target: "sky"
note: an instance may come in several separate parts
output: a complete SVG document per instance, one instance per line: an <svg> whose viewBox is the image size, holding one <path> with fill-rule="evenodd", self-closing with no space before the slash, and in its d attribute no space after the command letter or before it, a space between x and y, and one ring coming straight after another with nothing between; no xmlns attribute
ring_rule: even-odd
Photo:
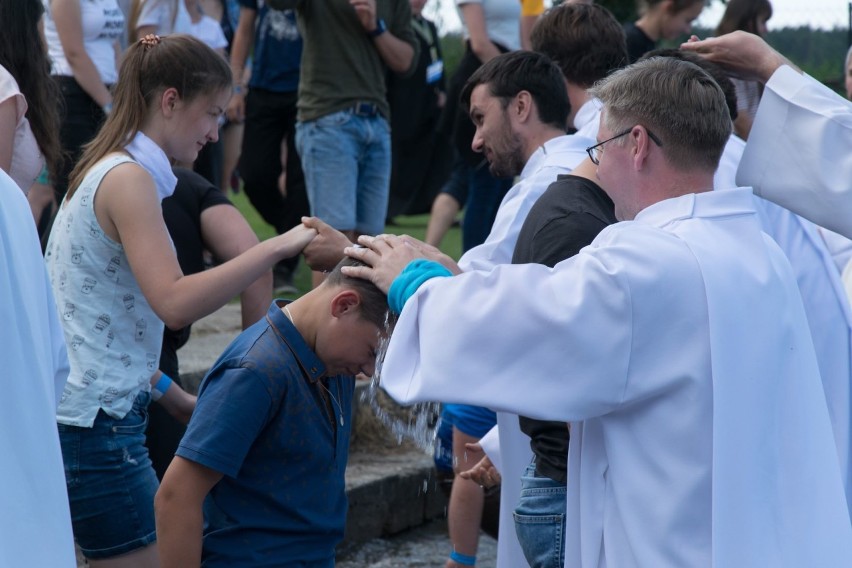
<svg viewBox="0 0 852 568"><path fill-rule="evenodd" d="M769 22L770 29L791 26L810 25L816 28L829 28L837 27L848 28L848 0L772 0L774 15ZM424 12L425 16L435 21L443 31L459 31L461 26L454 4L454 0L429 0ZM712 4L703 11L697 22L701 27L714 28L724 12L724 4L719 0L713 0Z"/></svg>

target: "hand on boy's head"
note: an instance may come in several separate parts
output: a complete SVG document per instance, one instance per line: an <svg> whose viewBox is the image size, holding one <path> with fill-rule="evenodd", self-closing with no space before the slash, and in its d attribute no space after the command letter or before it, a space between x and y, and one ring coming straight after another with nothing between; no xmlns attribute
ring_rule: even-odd
<svg viewBox="0 0 852 568"><path fill-rule="evenodd" d="M414 238L409 235L402 235L398 237L409 245L414 247L425 258L440 263L450 271L454 276L462 272L455 261L436 247Z"/></svg>
<svg viewBox="0 0 852 568"><path fill-rule="evenodd" d="M317 234L302 252L306 262L313 271L331 271L344 256L343 249L352 244L343 233L335 229L316 217L302 217L302 223L305 227L315 230Z"/></svg>
<svg viewBox="0 0 852 568"><path fill-rule="evenodd" d="M393 235L382 235L378 237L362 236L358 239L362 247L347 247L344 252L351 257L363 262L368 266L345 266L341 268L345 275L364 279L370 281L386 295L393 281L409 262L418 258L428 258L416 246L400 237Z"/></svg>
<svg viewBox="0 0 852 568"><path fill-rule="evenodd" d="M792 63L771 47L759 36L742 31L736 31L719 37L700 40L694 36L680 46L683 51L691 51L724 68L734 76L744 79L766 82L781 65L788 65L797 70Z"/></svg>

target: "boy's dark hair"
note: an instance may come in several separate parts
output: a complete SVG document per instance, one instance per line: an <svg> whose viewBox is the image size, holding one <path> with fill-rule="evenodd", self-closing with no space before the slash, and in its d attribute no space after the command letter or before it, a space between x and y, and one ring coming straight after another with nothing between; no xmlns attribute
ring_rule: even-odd
<svg viewBox="0 0 852 568"><path fill-rule="evenodd" d="M462 104L469 109L472 90L482 84L487 85L491 95L500 99L504 109L519 92L526 91L530 93L535 103L540 121L564 131L570 109L567 93L561 71L546 55L528 51L516 51L496 56L476 70L465 84L461 93Z"/></svg>
<svg viewBox="0 0 852 568"><path fill-rule="evenodd" d="M597 4L563 4L551 8L541 16L532 31L530 40L532 49L547 56L557 64L568 82L587 89L614 70L623 67L628 61L625 35L622 27L609 10Z"/></svg>
<svg viewBox="0 0 852 568"><path fill-rule="evenodd" d="M694 64L699 67L712 77L720 87L725 97L725 101L732 121L736 120L738 113L736 88L726 72L722 68L715 64L692 52L688 52L673 48L661 48L649 52L643 55L639 60L640 61L653 57L667 57L689 62Z"/></svg>
<svg viewBox="0 0 852 568"><path fill-rule="evenodd" d="M352 289L359 293L361 301L361 317L374 324L380 329L385 328L388 311L387 296L370 281L345 275L340 269L345 266L366 266L363 262L350 257L344 257L327 276L324 283L330 286L339 286Z"/></svg>

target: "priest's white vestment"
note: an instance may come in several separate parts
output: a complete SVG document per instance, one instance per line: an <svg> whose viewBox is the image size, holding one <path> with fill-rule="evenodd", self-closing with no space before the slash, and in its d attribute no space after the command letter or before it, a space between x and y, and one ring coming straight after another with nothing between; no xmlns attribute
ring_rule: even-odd
<svg viewBox="0 0 852 568"><path fill-rule="evenodd" d="M779 245L790 263L797 281L808 321L827 402L840 464L841 476L845 487L848 507L852 515L852 314L839 270L819 228L806 219L768 200L755 196L754 205L763 230ZM726 147L715 179L716 187L728 188L733 186L717 185L732 182L745 142L732 135ZM848 240L833 232L835 241Z"/></svg>
<svg viewBox="0 0 852 568"><path fill-rule="evenodd" d="M390 343L383 369L383 386L400 402L435 400L481 405L537 418L571 421L566 530L566 567L842 566L852 558L852 535L826 403L795 277L778 246L760 230L748 189L686 195L657 203L640 212L634 221L619 223L604 230L589 247L551 269L537 265L500 265L493 270L430 280L406 303Z"/></svg>
<svg viewBox="0 0 852 568"><path fill-rule="evenodd" d="M0 397L0 529L0 567L26 567L75 568L76 562L63 464L56 422L56 407L66 381L69 369L64 338L47 275L31 211L23 192L4 172L0 171L0 313L0 358L2 362L3 393Z"/></svg>
<svg viewBox="0 0 852 568"><path fill-rule="evenodd" d="M800 74L787 66L781 66L772 76L766 85L737 175L737 184L753 187L756 194L775 202L821 226L852 238L852 104L809 76Z"/></svg>

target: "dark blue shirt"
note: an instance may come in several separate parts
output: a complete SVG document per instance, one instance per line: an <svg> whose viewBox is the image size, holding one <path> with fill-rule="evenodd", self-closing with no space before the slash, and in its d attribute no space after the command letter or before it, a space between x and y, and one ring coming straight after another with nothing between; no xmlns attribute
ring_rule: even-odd
<svg viewBox="0 0 852 568"><path fill-rule="evenodd" d="M252 55L252 74L248 86L276 92L294 92L298 90L302 50L302 39L296 21L296 14L294 10L271 10L263 0L238 0L241 6L256 11L255 40Z"/></svg>
<svg viewBox="0 0 852 568"><path fill-rule="evenodd" d="M351 430L354 377L323 378L325 367L275 302L266 317L238 336L214 365L200 386L197 406L176 455L225 474L204 502L205 519L202 566L279 567L333 567L337 543L343 538L347 508L345 474ZM333 398L322 387L325 383Z"/></svg>

